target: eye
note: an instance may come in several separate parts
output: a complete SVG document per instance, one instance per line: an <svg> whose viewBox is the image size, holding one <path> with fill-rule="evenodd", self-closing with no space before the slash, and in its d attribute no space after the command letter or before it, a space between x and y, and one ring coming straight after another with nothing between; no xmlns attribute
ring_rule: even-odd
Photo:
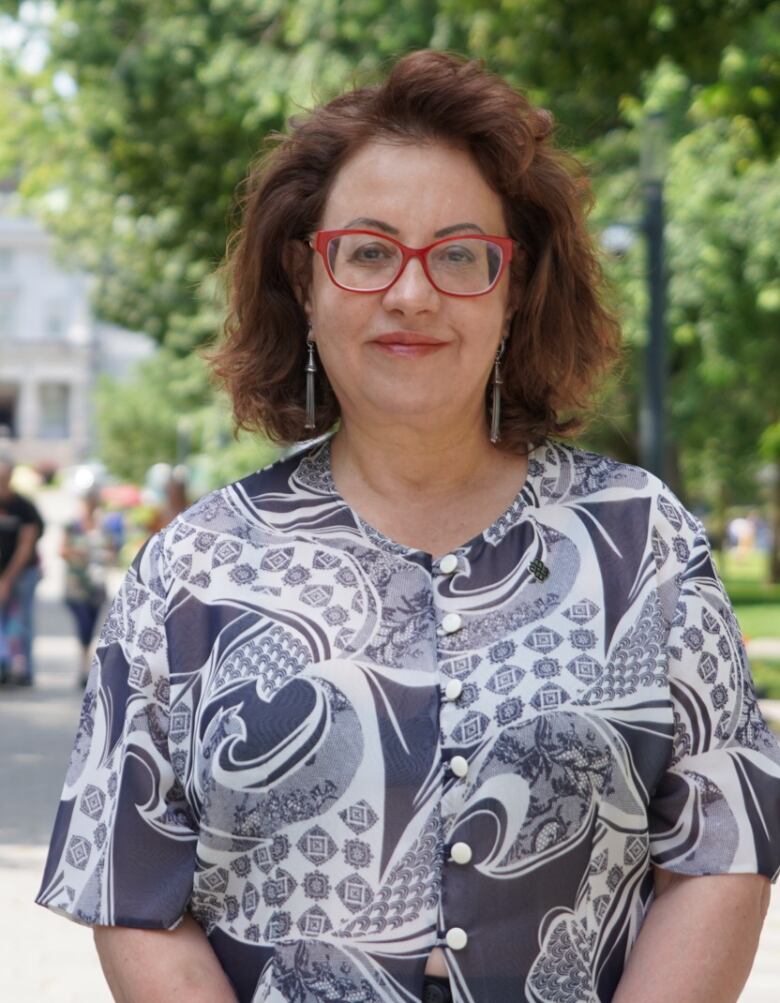
<svg viewBox="0 0 780 1003"><path fill-rule="evenodd" d="M394 256L393 249L385 245L377 243L370 243L357 246L352 251L350 255L350 260L360 263L382 263Z"/></svg>
<svg viewBox="0 0 780 1003"><path fill-rule="evenodd" d="M442 263L457 265L461 265L474 263L476 259L474 252L468 247L462 244L449 244L440 248L437 257Z"/></svg>

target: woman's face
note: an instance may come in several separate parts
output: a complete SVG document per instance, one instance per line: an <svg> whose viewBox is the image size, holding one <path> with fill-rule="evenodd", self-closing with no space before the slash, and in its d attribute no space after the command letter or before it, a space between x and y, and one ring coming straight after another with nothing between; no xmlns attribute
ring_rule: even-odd
<svg viewBox="0 0 780 1003"><path fill-rule="evenodd" d="M509 320L509 270L490 292L470 299L443 295L430 284L418 259L409 261L395 285L381 293L353 293L340 289L330 280L320 255L315 253L311 284L305 304L320 359L339 401L344 422L390 424L397 422L463 428L463 421L485 421L484 393L499 343ZM440 236L480 233L507 236L501 201L467 153L440 143L408 144L373 142L361 148L341 169L334 181L319 228L324 229L357 228L389 233L405 244L417 248L431 244ZM434 345L413 344L416 336L436 340Z"/></svg>

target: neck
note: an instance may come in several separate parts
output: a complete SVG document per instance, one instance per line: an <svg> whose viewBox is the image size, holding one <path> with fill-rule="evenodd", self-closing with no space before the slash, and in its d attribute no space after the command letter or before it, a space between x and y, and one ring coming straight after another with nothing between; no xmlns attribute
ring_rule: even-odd
<svg viewBox="0 0 780 1003"><path fill-rule="evenodd" d="M357 481L373 494L389 500L396 499L406 502L412 498L432 500L480 485L496 465L516 464L517 458L500 450L490 443L486 425L478 420L433 429L397 423L380 426L371 426L342 419L342 423L332 442L332 466L339 488L347 489Z"/></svg>

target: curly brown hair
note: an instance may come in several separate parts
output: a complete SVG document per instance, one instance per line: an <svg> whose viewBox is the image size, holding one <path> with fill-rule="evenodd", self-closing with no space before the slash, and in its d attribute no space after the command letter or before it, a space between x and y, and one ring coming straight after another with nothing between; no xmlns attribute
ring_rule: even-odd
<svg viewBox="0 0 780 1003"><path fill-rule="evenodd" d="M489 183L502 199L508 231L525 252L513 259L510 283L519 305L512 321L502 367L501 448L518 453L550 436L573 437L584 429L597 385L620 358L619 325L599 299L605 280L584 219L591 203L590 188L577 161L550 143L554 119L477 62L434 51L418 51L397 60L384 82L350 91L290 123L290 134L270 137L271 151L252 168L243 202L243 224L230 241L225 265L229 288L229 306L222 343L207 355L215 379L231 397L236 427L261 431L277 442L292 443L312 436L304 428L307 319L298 297L310 278L311 255L301 255L302 242L318 228L334 178L347 159L367 142L378 139L411 142L441 141L469 151ZM339 404L324 374L318 375L316 433L326 432L339 419Z"/></svg>

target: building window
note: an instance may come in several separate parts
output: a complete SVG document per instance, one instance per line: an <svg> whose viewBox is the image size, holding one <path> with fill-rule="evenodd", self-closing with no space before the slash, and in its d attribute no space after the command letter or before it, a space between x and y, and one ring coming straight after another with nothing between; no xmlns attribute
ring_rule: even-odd
<svg viewBox="0 0 780 1003"><path fill-rule="evenodd" d="M15 298L11 296L5 296L0 293L0 340L11 340L15 335Z"/></svg>
<svg viewBox="0 0 780 1003"><path fill-rule="evenodd" d="M39 388L39 437L46 439L64 439L70 436L70 386L66 384L42 384Z"/></svg>
<svg viewBox="0 0 780 1003"><path fill-rule="evenodd" d="M47 304L46 321L46 337L59 340L64 337L66 330L66 323L67 303L56 300L52 300Z"/></svg>
<svg viewBox="0 0 780 1003"><path fill-rule="evenodd" d="M64 319L60 314L54 313L50 313L47 318L46 327L46 331L47 337L59 340L62 336L64 332Z"/></svg>

